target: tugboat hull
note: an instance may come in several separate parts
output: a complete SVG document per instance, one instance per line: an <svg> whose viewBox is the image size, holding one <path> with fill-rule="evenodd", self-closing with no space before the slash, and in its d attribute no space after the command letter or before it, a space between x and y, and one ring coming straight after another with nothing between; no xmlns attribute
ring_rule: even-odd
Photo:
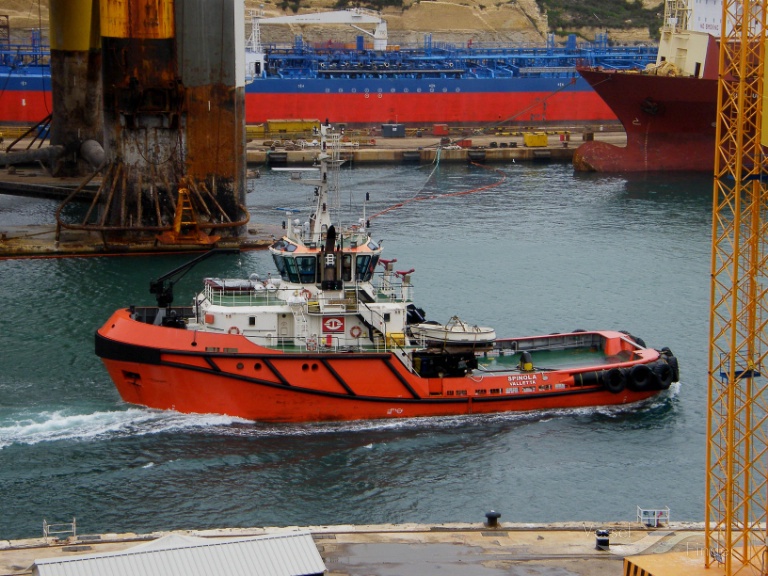
<svg viewBox="0 0 768 576"><path fill-rule="evenodd" d="M335 421L494 413L627 404L644 400L658 394L664 387L653 371L667 364L663 354L651 349L640 350L635 361L604 363L563 370L522 372L515 366L497 373L473 369L462 375L423 378L407 369L396 351L376 352L279 352L256 345L240 334L215 334L144 324L132 319L129 310L120 310L96 333L96 352L102 359L123 400L146 407L190 413L219 413L255 421L280 422ZM653 380L641 389L634 389L630 374L636 365L649 365ZM620 372L620 389L609 387L611 369ZM598 337L625 342L628 338L620 333L600 333ZM510 359L515 340L503 340L500 345L509 344ZM598 333L579 333L580 338ZM499 366L499 356L492 365Z"/></svg>

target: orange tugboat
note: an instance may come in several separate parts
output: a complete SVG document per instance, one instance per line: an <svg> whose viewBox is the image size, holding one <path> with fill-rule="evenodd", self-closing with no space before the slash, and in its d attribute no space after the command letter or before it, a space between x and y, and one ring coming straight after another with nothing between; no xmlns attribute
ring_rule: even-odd
<svg viewBox="0 0 768 576"><path fill-rule="evenodd" d="M157 306L118 309L96 333L96 349L123 399L130 403L188 413L220 413L257 421L290 422L400 418L505 412L632 403L653 397L679 379L677 360L667 347L657 351L627 333L615 331L581 331L517 338L498 338L493 328L474 326L453 316L445 325L425 319L424 312L413 303L412 270L395 270L395 260L381 259L382 247L369 237L364 220L343 230L332 223L331 214L339 161L338 135L322 125L319 164L313 175L300 181L315 188L314 212L305 224L288 220L286 234L269 248L280 276L263 279L254 274L246 279L208 278L190 306L173 306L173 277L185 273L202 259L216 253L211 251L151 283L149 290L157 296Z"/></svg>

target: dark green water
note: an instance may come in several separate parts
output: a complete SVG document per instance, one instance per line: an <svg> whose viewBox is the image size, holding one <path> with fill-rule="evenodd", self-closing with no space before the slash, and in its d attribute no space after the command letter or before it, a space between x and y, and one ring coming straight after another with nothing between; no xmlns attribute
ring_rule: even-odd
<svg viewBox="0 0 768 576"><path fill-rule="evenodd" d="M117 306L151 303L147 282L187 260L182 256L0 261L0 293L3 297L0 337L0 539L41 536L42 521L67 521L76 516L81 533L217 527L403 522L481 522L488 508L502 512L502 521L517 522L634 520L636 507L670 507L672 520L703 521L711 189L711 177L694 175L615 176L574 174L565 164L517 164L502 167L507 179L501 186L480 193L412 202L372 221L373 237L384 240L387 258L397 257L399 269L415 268L416 299L430 318L444 322L454 315L477 324L494 326L500 336L530 335L581 328L626 329L656 347L669 346L679 358L683 381L655 400L632 408L552 411L544 413L347 424L265 425L218 416L186 416L152 411L122 403L93 351L93 333ZM404 199L474 189L496 181L499 175L476 167L442 166L430 176L433 167L367 168L344 171L342 204L356 203L369 191L368 216ZM264 174L247 200L255 221L278 223L283 217L273 206L305 206L306 189L289 184L286 174ZM263 251L205 261L176 287L177 303L191 298L203 275L232 276L272 272L271 260ZM51 222L55 203L0 196L0 225Z"/></svg>

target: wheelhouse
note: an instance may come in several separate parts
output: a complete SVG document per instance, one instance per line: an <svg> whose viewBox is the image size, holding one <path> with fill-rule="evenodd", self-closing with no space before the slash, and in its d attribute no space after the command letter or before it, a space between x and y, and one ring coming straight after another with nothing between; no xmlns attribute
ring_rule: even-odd
<svg viewBox="0 0 768 576"><path fill-rule="evenodd" d="M338 250L334 247L329 247L324 250L308 247L287 238L281 238L269 247L276 267L283 281L298 284L318 284L326 281L359 282L371 282L381 253L381 247L368 238L359 245L355 242L349 242L347 247ZM339 242L343 246L347 242Z"/></svg>

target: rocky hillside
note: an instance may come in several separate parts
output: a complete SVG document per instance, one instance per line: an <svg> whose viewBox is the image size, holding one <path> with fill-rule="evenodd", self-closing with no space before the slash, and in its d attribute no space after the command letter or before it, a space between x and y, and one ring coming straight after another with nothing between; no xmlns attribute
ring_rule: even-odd
<svg viewBox="0 0 768 576"><path fill-rule="evenodd" d="M568 33L577 33L582 39L593 40L597 32L607 32L611 41L618 43L653 42L652 36L661 24L662 0L493 0L372 0L371 5L383 6L382 14L387 20L391 45L422 43L427 34L431 34L433 41L458 43L475 42L543 42L548 33L555 33L561 41ZM47 0L0 0L0 14L9 16L13 40L28 41L30 28L47 27L48 5ZM347 0L245 0L246 12L262 12L267 17L307 12L334 10L349 4ZM352 42L359 32L345 27L264 26L261 32L266 42L290 42L295 35L301 33L309 41L339 40Z"/></svg>
<svg viewBox="0 0 768 576"><path fill-rule="evenodd" d="M0 0L0 15L8 15L12 42L28 42L30 39L30 29L44 28L44 34L47 38L48 6L48 2L44 0Z"/></svg>
<svg viewBox="0 0 768 576"><path fill-rule="evenodd" d="M384 6L381 12L387 21L391 44L421 43L426 34L432 34L433 41L463 43L471 40L477 42L543 42L548 33L555 33L561 41L570 33L575 33L583 39L593 40L597 32L607 32L611 41L618 43L654 42L653 37L661 23L663 4L660 0L509 0L490 2L485 0L372 0L372 2L403 2L397 6ZM262 12L268 17L314 11L339 9L345 0L246 0L247 10ZM302 27L294 25L288 27L284 26L262 27L264 41L284 42L300 32L307 40L316 41L332 38L336 40L353 40L358 32L337 27Z"/></svg>

